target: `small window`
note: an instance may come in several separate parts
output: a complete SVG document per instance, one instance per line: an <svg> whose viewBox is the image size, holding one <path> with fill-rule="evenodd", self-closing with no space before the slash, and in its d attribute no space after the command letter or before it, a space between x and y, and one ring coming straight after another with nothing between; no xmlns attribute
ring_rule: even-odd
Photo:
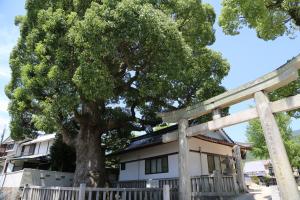
<svg viewBox="0 0 300 200"><path fill-rule="evenodd" d="M31 144L29 147L29 153L27 154L31 155L34 154L36 144Z"/></svg>
<svg viewBox="0 0 300 200"><path fill-rule="evenodd" d="M273 167L271 166L269 166L269 175L274 176L274 174Z"/></svg>
<svg viewBox="0 0 300 200"><path fill-rule="evenodd" d="M125 170L126 168L126 163L121 163L121 170Z"/></svg>
<svg viewBox="0 0 300 200"><path fill-rule="evenodd" d="M221 171L222 174L228 175L228 171L227 167L228 163L229 162L227 157L221 156L220 157Z"/></svg>
<svg viewBox="0 0 300 200"><path fill-rule="evenodd" d="M13 144L9 144L6 146L6 150L12 150L14 147L14 142Z"/></svg>
<svg viewBox="0 0 300 200"><path fill-rule="evenodd" d="M21 154L23 155L25 150L25 146L22 146Z"/></svg>
<svg viewBox="0 0 300 200"><path fill-rule="evenodd" d="M150 174L163 173L167 173L168 171L168 157L166 156L162 157L161 157L146 159L145 162L145 174Z"/></svg>

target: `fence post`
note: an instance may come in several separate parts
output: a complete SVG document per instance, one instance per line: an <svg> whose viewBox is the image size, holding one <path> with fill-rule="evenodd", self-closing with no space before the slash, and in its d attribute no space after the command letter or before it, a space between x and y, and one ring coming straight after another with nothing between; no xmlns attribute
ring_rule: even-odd
<svg viewBox="0 0 300 200"><path fill-rule="evenodd" d="M239 187L237 183L237 180L236 175L234 172L232 175L233 178L234 190L236 194L239 194Z"/></svg>
<svg viewBox="0 0 300 200"><path fill-rule="evenodd" d="M163 200L170 200L170 189L169 185L163 185Z"/></svg>
<svg viewBox="0 0 300 200"><path fill-rule="evenodd" d="M215 187L215 190L217 194L218 195L220 200L222 200L223 199L222 194L222 179L221 174L219 170L214 170L213 172L214 178L214 182L213 186Z"/></svg>
<svg viewBox="0 0 300 200"><path fill-rule="evenodd" d="M85 200L85 196L86 184L85 183L81 183L80 185L79 192L79 200Z"/></svg>
<svg viewBox="0 0 300 200"><path fill-rule="evenodd" d="M126 200L126 189L124 188L122 192L121 198L123 199L121 200Z"/></svg>
<svg viewBox="0 0 300 200"><path fill-rule="evenodd" d="M28 193L28 191L25 191L30 187L28 186L30 185L26 184L23 189L21 197L22 200L26 199L25 200L29 199L26 197L27 198L24 197L26 193L27 195Z"/></svg>

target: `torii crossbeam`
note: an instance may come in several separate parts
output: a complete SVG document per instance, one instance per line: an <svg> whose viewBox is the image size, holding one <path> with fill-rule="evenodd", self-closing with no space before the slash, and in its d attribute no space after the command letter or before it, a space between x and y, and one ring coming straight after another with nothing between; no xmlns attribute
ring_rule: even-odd
<svg viewBox="0 0 300 200"><path fill-rule="evenodd" d="M165 113L160 113L159 116L166 122L172 123L176 122L179 126L178 131L165 135L163 139L166 142L176 140L178 137L179 145L179 196L180 200L186 200L191 198L191 192L187 168L188 153L189 149L187 139L187 137L204 134L208 131L211 131L247 121L255 118L259 118L261 122L268 149L273 166L278 186L280 191L280 195L283 200L299 200L300 196L298 190L281 136L276 122L273 113L288 111L300 108L300 94L273 102L268 101L267 93L284 86L298 78L298 71L300 68L300 55L299 55L275 70L253 81L209 99L201 103L181 109ZM219 110L252 98L255 98L256 107L223 117L220 116ZM213 114L213 120L202 124L190 127L188 125L188 121L212 112Z"/></svg>

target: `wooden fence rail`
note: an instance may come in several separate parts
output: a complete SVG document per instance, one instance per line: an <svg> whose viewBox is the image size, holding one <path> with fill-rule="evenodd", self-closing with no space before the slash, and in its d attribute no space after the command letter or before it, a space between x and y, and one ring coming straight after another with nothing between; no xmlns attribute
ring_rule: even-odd
<svg viewBox="0 0 300 200"><path fill-rule="evenodd" d="M112 186L114 188L146 188L146 185L147 181L145 180L139 180L137 181L122 181L113 183Z"/></svg>

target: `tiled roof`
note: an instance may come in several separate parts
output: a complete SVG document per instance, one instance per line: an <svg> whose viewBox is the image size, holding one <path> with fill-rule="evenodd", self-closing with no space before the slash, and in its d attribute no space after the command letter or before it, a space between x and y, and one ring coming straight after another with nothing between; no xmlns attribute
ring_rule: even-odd
<svg viewBox="0 0 300 200"><path fill-rule="evenodd" d="M22 145L26 145L31 144L42 142L50 140L54 140L56 134L54 133L52 134L47 134L38 136L37 138L28 142L22 144Z"/></svg>
<svg viewBox="0 0 300 200"><path fill-rule="evenodd" d="M152 132L132 139L130 144L123 150L115 154L124 153L130 151L139 149L151 146L162 144L163 142L162 138L164 134L175 131L178 129L178 125L173 125L166 128L155 131ZM221 129L218 131L212 131L207 133L203 135L201 135L201 139L206 139L210 141L214 141L218 143L231 144L231 145L235 144L233 140L224 132L225 131Z"/></svg>

